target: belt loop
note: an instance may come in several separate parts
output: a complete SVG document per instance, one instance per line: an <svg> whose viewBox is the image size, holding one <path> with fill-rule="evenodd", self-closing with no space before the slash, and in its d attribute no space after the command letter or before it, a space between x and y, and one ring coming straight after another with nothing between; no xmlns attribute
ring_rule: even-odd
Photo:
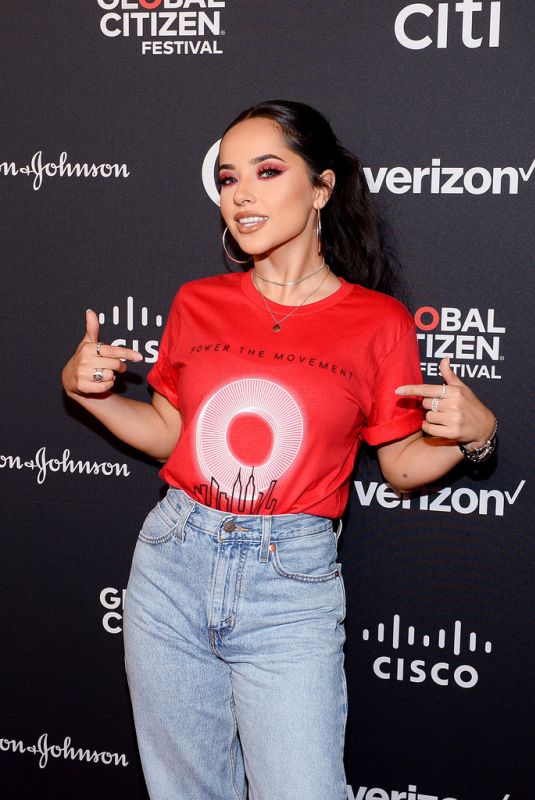
<svg viewBox="0 0 535 800"><path fill-rule="evenodd" d="M184 506L181 510L181 515L177 523L176 528L176 536L177 540L183 543L185 534L185 527L191 514L195 507L195 502L189 499L184 502Z"/></svg>
<svg viewBox="0 0 535 800"><path fill-rule="evenodd" d="M338 525L338 527L336 533L336 541L338 544L338 540L340 535L342 531L343 524L342 519L340 519Z"/></svg>
<svg viewBox="0 0 535 800"><path fill-rule="evenodd" d="M259 562L268 562L268 550L270 542L271 532L272 520L271 516L267 515L262 515L262 537L261 544Z"/></svg>

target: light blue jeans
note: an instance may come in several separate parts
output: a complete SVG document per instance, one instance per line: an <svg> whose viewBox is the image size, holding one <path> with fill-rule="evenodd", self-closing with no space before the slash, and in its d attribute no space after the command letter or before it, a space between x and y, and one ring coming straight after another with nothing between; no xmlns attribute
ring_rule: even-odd
<svg viewBox="0 0 535 800"><path fill-rule="evenodd" d="M138 537L126 594L124 613L125 660L140 754L151 800L347 800L343 759L347 698L343 661L345 593L337 551L338 535L330 519L306 514L260 515L233 515L198 504L182 491L172 488L148 515Z"/></svg>

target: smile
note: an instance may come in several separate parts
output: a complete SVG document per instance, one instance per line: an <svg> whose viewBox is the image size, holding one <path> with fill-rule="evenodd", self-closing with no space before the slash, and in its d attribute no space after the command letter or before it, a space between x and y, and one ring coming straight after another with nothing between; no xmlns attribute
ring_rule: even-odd
<svg viewBox="0 0 535 800"><path fill-rule="evenodd" d="M263 216L255 215L251 215L249 216L243 216L236 220L239 227L243 228L248 229L256 228L264 223L268 218Z"/></svg>

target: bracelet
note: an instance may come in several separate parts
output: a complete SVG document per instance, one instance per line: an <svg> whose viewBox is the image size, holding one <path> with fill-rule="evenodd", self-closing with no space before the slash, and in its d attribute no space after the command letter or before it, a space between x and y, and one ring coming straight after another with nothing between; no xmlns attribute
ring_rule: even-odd
<svg viewBox="0 0 535 800"><path fill-rule="evenodd" d="M496 438L498 424L496 418L493 432L489 438L481 447L471 450L462 444L458 445L463 455L472 463L481 463L489 458L496 448L497 440L497 436Z"/></svg>

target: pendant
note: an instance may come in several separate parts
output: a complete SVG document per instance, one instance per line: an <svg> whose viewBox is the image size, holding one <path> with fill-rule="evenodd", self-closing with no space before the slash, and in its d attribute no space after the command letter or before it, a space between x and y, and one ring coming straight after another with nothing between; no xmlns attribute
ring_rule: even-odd
<svg viewBox="0 0 535 800"><path fill-rule="evenodd" d="M272 327L272 331L274 332L278 332L281 330L281 326L277 323Z"/></svg>

